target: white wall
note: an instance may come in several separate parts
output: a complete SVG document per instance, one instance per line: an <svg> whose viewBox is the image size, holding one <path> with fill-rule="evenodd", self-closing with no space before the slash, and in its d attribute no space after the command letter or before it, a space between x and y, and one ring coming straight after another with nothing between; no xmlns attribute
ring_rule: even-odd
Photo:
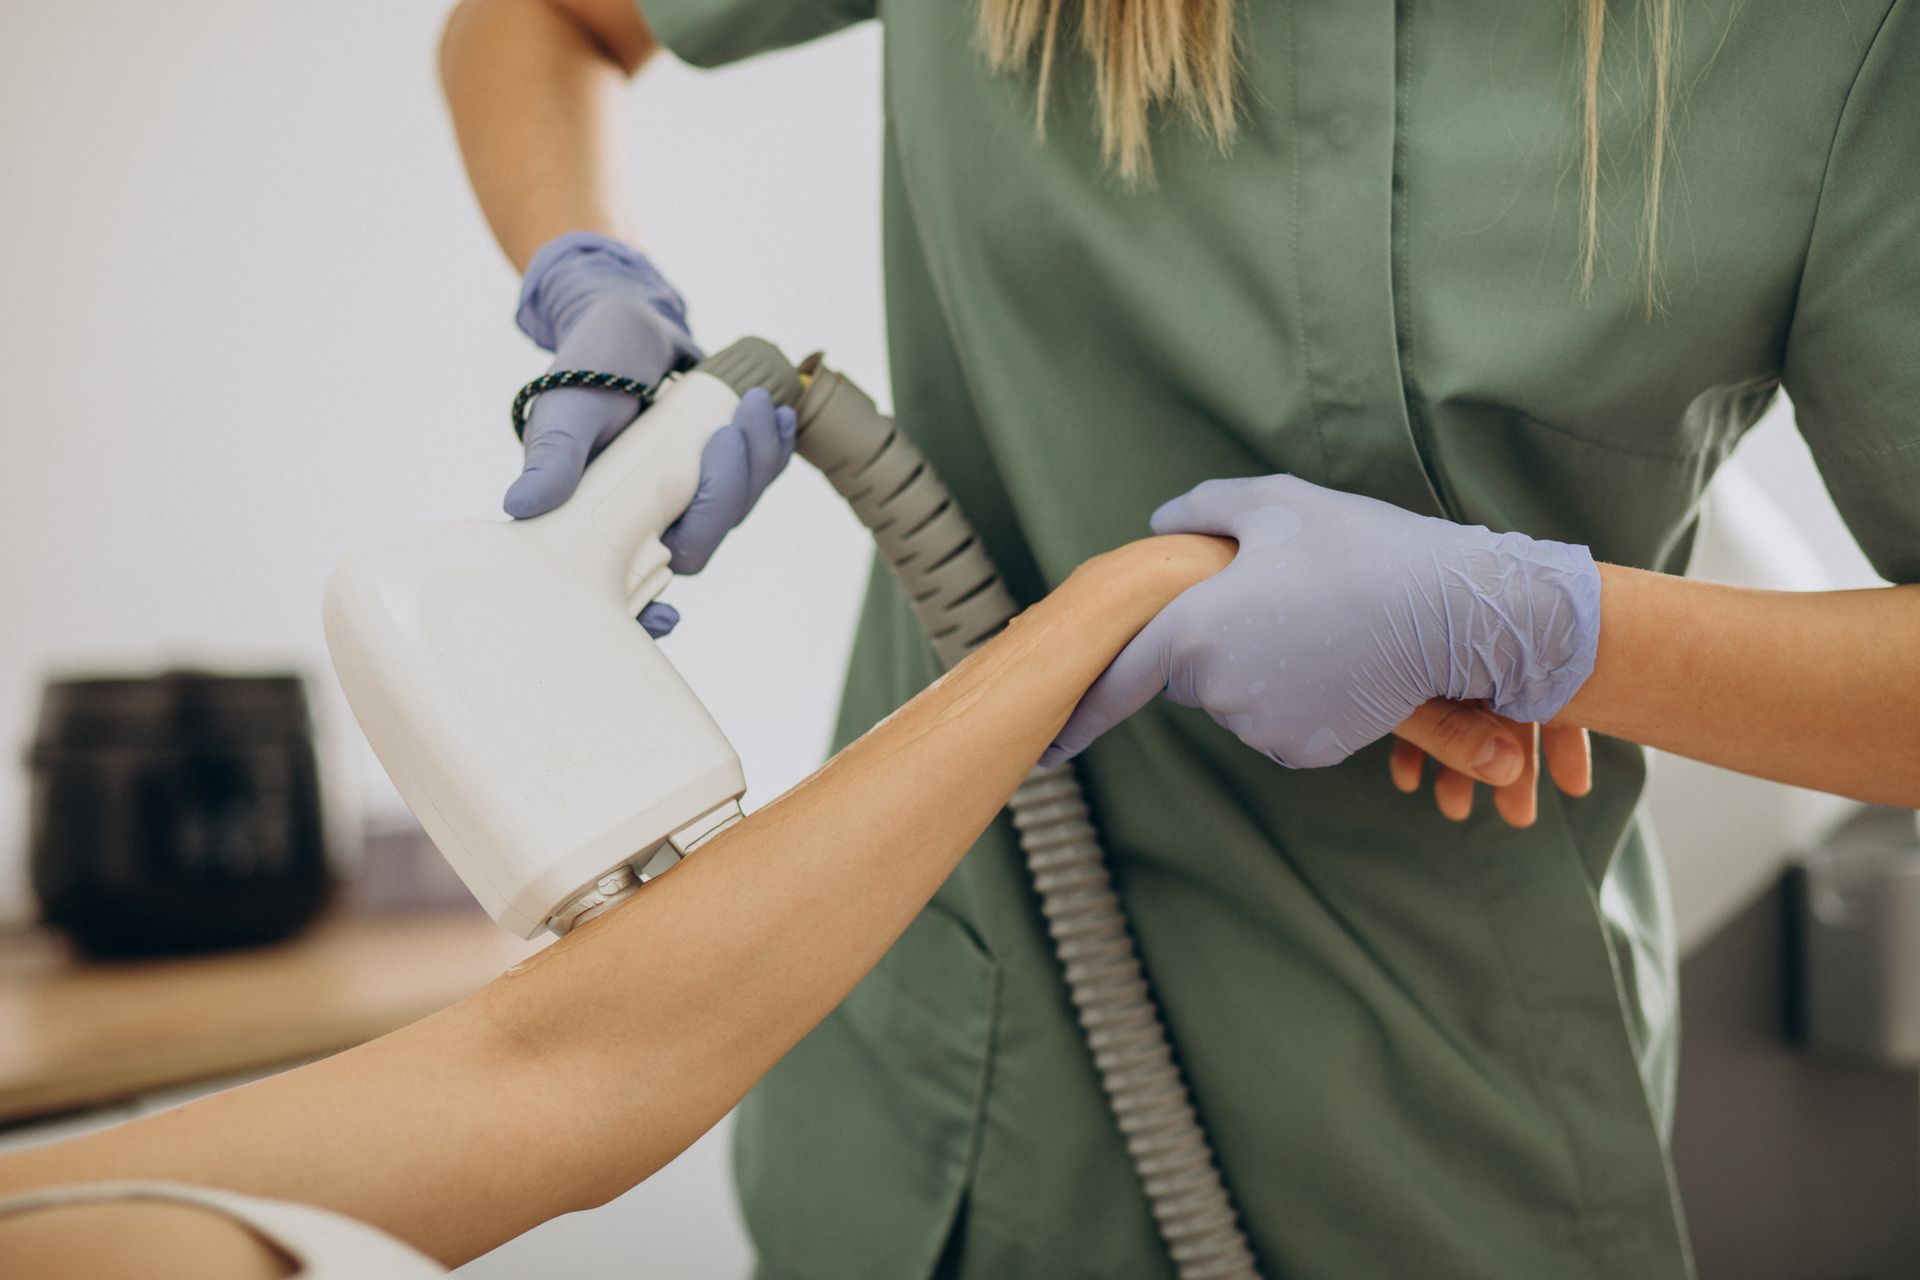
<svg viewBox="0 0 1920 1280"><path fill-rule="evenodd" d="M0 491L0 751L10 762L31 732L38 682L47 670L138 670L172 662L305 668L337 724L341 717L316 626L320 583L340 550L372 527L493 511L516 466L505 405L545 360L511 325L517 281L490 241L464 185L434 82L434 49L445 0L353 0L267 5L221 0L138 6L107 0L11 0L0 8L0 371L8 425ZM631 97L635 193L649 247L690 299L697 335L713 346L753 331L798 353L819 346L885 402L877 249L877 40L867 31L725 73L696 75L664 58ZM774 795L818 762L864 570L865 540L824 484L797 465L704 577L672 588L687 617L671 651L741 749L757 797ZM20 909L23 774L0 768L0 902ZM394 803L377 771L365 769L374 805Z"/></svg>

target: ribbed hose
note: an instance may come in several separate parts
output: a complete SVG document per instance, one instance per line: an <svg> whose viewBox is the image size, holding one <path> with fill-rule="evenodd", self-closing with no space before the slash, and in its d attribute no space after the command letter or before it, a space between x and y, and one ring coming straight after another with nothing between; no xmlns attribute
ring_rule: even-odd
<svg viewBox="0 0 1920 1280"><path fill-rule="evenodd" d="M1256 1263L1177 1065L1072 764L1031 771L1009 802L1012 818L1073 1003L1112 1111L1180 1280L1254 1280ZM700 366L742 391L757 384L798 410L798 453L824 474L870 532L945 666L951 667L1005 626L1018 607L952 497L920 452L861 390L809 357L797 373L772 345L746 338Z"/></svg>

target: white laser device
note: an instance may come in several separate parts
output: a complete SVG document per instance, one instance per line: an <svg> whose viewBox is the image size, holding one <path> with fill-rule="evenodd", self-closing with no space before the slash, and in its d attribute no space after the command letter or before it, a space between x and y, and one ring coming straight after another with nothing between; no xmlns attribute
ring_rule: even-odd
<svg viewBox="0 0 1920 1280"><path fill-rule="evenodd" d="M648 410L588 467L576 495L553 512L523 521L459 521L391 533L354 550L334 571L322 606L327 643L348 701L388 775L430 837L492 917L524 938L548 928L559 934L603 911L739 817L745 782L737 754L703 706L634 618L667 584L669 555L659 536L692 500L706 439L733 416L739 393L710 372L692 371L671 379ZM789 365L768 372L794 380Z"/></svg>

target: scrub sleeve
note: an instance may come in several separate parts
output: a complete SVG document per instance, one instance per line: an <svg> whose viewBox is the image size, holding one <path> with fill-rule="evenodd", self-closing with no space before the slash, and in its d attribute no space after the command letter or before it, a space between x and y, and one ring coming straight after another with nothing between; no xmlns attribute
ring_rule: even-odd
<svg viewBox="0 0 1920 1280"><path fill-rule="evenodd" d="M1586 544L1608 562L1684 571L1703 489L1786 377L1840 507L1885 573L1911 579L1920 563L1915 154L1913 0L1751 0L1737 9L1684 0L1673 80L1688 87L1669 163L1658 307L1649 313L1638 243L1645 33L1626 23L1608 30L1600 271L1583 292L1576 173L1581 126L1565 7L1476 0L1241 5L1239 137L1225 156L1177 120L1154 132L1155 183L1122 190L1099 158L1089 65L1069 41L1042 143L1035 137L1031 78L991 74L977 50L974 3L884 0L884 251L894 413L953 489L1018 598L1035 600L1086 557L1143 534L1155 506L1207 478L1286 471L1433 515ZM1597 739L1595 792L1577 801L1549 792L1535 827L1516 832L1485 810L1458 826L1388 786L1384 743L1331 770L1280 770L1192 710L1156 702L1082 757L1083 777L1184 1068L1265 1273L1292 1280L1415 1275L1432 1280L1672 1280L1692 1270L1665 1149L1675 1057L1675 961L1658 854L1636 818L1646 761L1631 743ZM761 1084L738 1113L736 1167L745 1215L767 1280L1171 1276L1088 1059L1006 822L992 827L873 974ZM723 64L876 16L869 0L639 0L657 36L690 63ZM890 712L939 673L905 603L882 572L865 601L839 722L843 742Z"/></svg>
<svg viewBox="0 0 1920 1280"><path fill-rule="evenodd" d="M1789 337L1784 380L1802 431L1838 509L1877 572L1894 583L1920 583L1920 15L1913 0L1899 0L1887 12L1850 92L1833 140Z"/></svg>

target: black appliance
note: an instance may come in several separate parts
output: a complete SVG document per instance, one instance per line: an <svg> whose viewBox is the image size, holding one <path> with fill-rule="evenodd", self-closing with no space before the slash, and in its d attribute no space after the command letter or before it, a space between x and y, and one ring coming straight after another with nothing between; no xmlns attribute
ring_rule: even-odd
<svg viewBox="0 0 1920 1280"><path fill-rule="evenodd" d="M293 933L323 909L330 889L322 836L321 797L307 699L297 675L243 676L175 672L148 678L71 679L49 682L44 689L36 739L30 750L30 869L44 918L95 955L130 956L268 943Z"/></svg>

